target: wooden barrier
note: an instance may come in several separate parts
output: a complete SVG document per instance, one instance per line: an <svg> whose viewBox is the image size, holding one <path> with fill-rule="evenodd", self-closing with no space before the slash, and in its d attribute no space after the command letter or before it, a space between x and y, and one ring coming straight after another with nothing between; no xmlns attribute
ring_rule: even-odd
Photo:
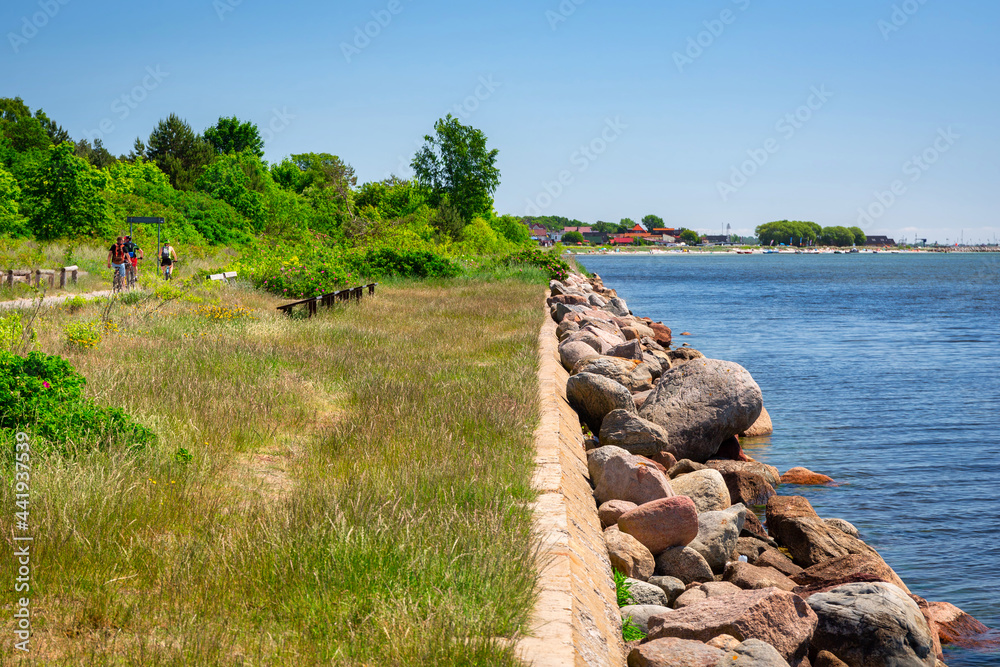
<svg viewBox="0 0 1000 667"><path fill-rule="evenodd" d="M323 294L315 297L294 302L276 308L291 316L293 307L300 305L305 305L308 311L308 318L317 313L319 304L329 308L337 302L353 299L361 301L366 287L369 295L374 295L375 289L378 283L370 283L370 284Z"/></svg>
<svg viewBox="0 0 1000 667"><path fill-rule="evenodd" d="M63 267L60 272L60 281L59 288L65 288L67 273L69 273L73 284L77 284L78 272L79 269L77 265L72 265L74 266Z"/></svg>
<svg viewBox="0 0 1000 667"><path fill-rule="evenodd" d="M64 288L66 284L67 273L73 284L77 283L79 267L75 265L58 269L37 269L33 270L27 269L8 269L3 275L3 282L7 287L11 287L18 282L23 282L30 286L41 287L43 281L51 288L55 287L55 278L57 271L59 275L59 288Z"/></svg>
<svg viewBox="0 0 1000 667"><path fill-rule="evenodd" d="M224 272L226 273L214 274L208 276L209 280L216 281L228 282L229 280L237 277L237 272Z"/></svg>

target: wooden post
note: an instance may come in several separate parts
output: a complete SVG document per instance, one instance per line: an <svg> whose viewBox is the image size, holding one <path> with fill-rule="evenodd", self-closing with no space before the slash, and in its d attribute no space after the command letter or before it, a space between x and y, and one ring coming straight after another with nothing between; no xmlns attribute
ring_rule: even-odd
<svg viewBox="0 0 1000 667"><path fill-rule="evenodd" d="M13 286L13 271L12 269L8 269L6 279L6 284L9 288Z"/></svg>
<svg viewBox="0 0 1000 667"><path fill-rule="evenodd" d="M64 266L60 271L60 277L59 288L62 289L65 287L66 279L66 269Z"/></svg>

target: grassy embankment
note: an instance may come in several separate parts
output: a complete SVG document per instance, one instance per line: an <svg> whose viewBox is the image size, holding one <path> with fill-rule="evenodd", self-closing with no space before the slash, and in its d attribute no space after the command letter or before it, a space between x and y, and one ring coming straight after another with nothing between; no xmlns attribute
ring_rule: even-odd
<svg viewBox="0 0 1000 667"><path fill-rule="evenodd" d="M114 326L93 349L67 344L64 325L101 317L102 303L52 309L37 322L40 350L63 355L88 379L88 394L102 404L121 407L159 434L157 445L139 453L100 451L32 456L31 492L33 661L62 664L361 664L428 665L516 664L510 640L522 632L533 601L530 489L536 409L536 344L544 276L535 274L381 286L375 298L325 311L311 320L286 318L273 309L280 301L250 288L213 284L161 307L155 298L110 309ZM0 493L1 523L10 546L14 502L12 482L7 474ZM5 608L12 609L16 561L0 559ZM9 616L0 624L9 638L14 627Z"/></svg>

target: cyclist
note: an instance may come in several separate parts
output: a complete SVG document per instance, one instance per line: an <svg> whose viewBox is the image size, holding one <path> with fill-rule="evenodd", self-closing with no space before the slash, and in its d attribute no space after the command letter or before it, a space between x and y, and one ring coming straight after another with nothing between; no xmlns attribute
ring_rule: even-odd
<svg viewBox="0 0 1000 667"><path fill-rule="evenodd" d="M124 245L129 254L134 274L137 278L139 274L138 265L138 261L144 259L144 254L141 248L133 240L131 236L126 236Z"/></svg>
<svg viewBox="0 0 1000 667"><path fill-rule="evenodd" d="M172 266L178 260L177 256L172 246L165 240L161 249L160 259L160 263L164 276L165 280L171 280Z"/></svg>
<svg viewBox="0 0 1000 667"><path fill-rule="evenodd" d="M125 248L123 236L118 236L115 244L110 247L107 257L107 264L108 268L114 268L115 274L114 279L114 283L119 289L125 276L125 263L129 258L127 250Z"/></svg>

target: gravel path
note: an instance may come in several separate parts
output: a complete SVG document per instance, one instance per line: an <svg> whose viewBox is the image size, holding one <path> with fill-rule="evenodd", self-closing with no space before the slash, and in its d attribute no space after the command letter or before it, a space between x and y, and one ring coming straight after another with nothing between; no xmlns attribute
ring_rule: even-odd
<svg viewBox="0 0 1000 667"><path fill-rule="evenodd" d="M108 290L78 294L72 294L57 296L43 297L43 305L54 305L75 297L90 298L104 297L112 295L112 291ZM21 298L10 301L0 302L0 310L22 309L33 308L37 302L37 298Z"/></svg>

